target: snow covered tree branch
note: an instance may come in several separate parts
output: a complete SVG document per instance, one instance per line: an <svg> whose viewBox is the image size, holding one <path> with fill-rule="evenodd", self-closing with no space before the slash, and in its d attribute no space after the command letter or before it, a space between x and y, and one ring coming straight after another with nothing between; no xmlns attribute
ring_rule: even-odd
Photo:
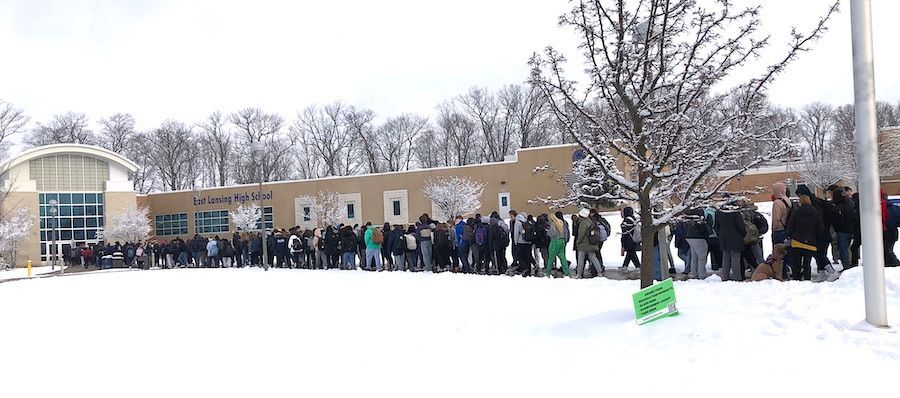
<svg viewBox="0 0 900 398"><path fill-rule="evenodd" d="M127 207L124 211L110 215L106 226L103 230L102 238L108 241L117 241L136 243L142 241L146 241L150 235L152 229L150 223L149 208L143 206Z"/></svg>
<svg viewBox="0 0 900 398"><path fill-rule="evenodd" d="M246 205L242 204L234 211L229 213L231 220L239 231L248 232L258 230L262 220L262 214L260 206L256 203L251 203Z"/></svg>
<svg viewBox="0 0 900 398"><path fill-rule="evenodd" d="M761 123L771 118L765 92L775 77L826 30L826 23L837 9L835 2L807 35L793 31L785 55L757 76L724 91L720 86L736 72L747 70L747 60L755 58L769 43L769 38L760 34L760 6L737 8L728 0L717 0L701 6L694 0L655 2L616 0L580 0L560 20L561 25L577 31L589 81L582 86L566 77L566 56L551 47L531 58L531 83L545 92L550 108L567 132L585 150L585 158L575 163L575 172L588 184L595 184L598 198L636 202L640 205L643 239L650 242L658 229L690 209L712 204L726 184L749 169L780 158L792 151L791 143L778 133L790 124ZM642 267L641 286L652 285L652 267ZM644 261L651 264L651 251L643 251ZM769 151L751 151L762 143ZM719 173L736 168L734 172L723 176Z"/></svg>
<svg viewBox="0 0 900 398"><path fill-rule="evenodd" d="M29 213L27 209L19 208L10 214L4 220L0 221L0 270L10 268L15 268L18 249L21 243L26 240L33 226L33 218Z"/></svg>
<svg viewBox="0 0 900 398"><path fill-rule="evenodd" d="M426 180L422 190L425 197L432 201L444 215L451 219L459 216L471 214L475 212L481 207L481 203L480 199L482 195L485 183L468 177L449 176L435 178Z"/></svg>
<svg viewBox="0 0 900 398"><path fill-rule="evenodd" d="M311 216L316 221L318 226L322 228L329 226L335 226L339 224L343 218L344 210L341 198L340 193L328 190L318 191L317 196L311 196L307 195L301 196L301 201L310 204Z"/></svg>

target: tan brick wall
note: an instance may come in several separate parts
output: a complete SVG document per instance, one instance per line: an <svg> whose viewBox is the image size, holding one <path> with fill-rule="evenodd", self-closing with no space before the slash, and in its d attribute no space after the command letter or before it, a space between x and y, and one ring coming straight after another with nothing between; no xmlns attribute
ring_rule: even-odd
<svg viewBox="0 0 900 398"><path fill-rule="evenodd" d="M2 203L2 212L4 215L14 210L21 208L28 209L33 221L31 231L26 241L22 243L17 254L16 263L17 267L25 267L27 260L31 259L34 267L40 265L40 246L39 201L38 192L11 192Z"/></svg>
<svg viewBox="0 0 900 398"><path fill-rule="evenodd" d="M421 191L426 179L442 176L466 176L485 182L480 212L485 215L499 208L498 193L506 191L511 192L510 203L512 209L534 213L548 212L547 206L526 203L540 196L559 197L565 193L563 186L551 173L532 174L533 168L549 163L563 173L571 173L571 156L576 147L572 145L518 151L518 161L486 164L454 168L435 169L396 173L286 182L267 183L263 185L264 196L272 193L272 200L264 200L264 206L274 206L274 220L276 227L289 227L296 224L294 198L303 195L314 196L318 191L326 189L344 194L361 193L361 220L383 223L385 211L383 191L407 190L408 221L412 222L423 213L432 213L432 204ZM190 191L152 194L138 197L138 202L150 204L151 216L162 214L188 213L189 235L194 233L194 212L206 210L235 210L240 203L233 200L234 196L255 193L259 185L251 185L202 190L200 197L208 200L205 204L194 204L195 193ZM223 203L210 204L208 199L222 196L233 199L231 204Z"/></svg>

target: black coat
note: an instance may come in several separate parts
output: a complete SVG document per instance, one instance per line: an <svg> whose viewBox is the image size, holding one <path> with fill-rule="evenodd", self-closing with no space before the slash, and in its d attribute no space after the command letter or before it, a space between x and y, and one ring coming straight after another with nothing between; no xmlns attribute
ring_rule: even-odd
<svg viewBox="0 0 900 398"><path fill-rule="evenodd" d="M356 252L357 248L357 237L351 229L344 229L341 232L340 237L341 253Z"/></svg>
<svg viewBox="0 0 900 398"><path fill-rule="evenodd" d="M746 234L746 229L741 212L737 211L729 212L717 211L716 214L715 226L719 241L719 246L722 251L730 251L743 252L746 247L744 243L744 238Z"/></svg>
<svg viewBox="0 0 900 398"><path fill-rule="evenodd" d="M787 225L786 230L791 239L813 246L817 246L819 239L826 232L822 218L817 209L812 206L802 206L794 211L793 211Z"/></svg>

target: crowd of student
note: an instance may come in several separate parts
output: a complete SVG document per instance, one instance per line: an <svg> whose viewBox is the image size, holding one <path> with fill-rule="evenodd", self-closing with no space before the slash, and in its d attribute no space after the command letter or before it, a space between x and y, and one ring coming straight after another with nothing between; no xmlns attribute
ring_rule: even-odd
<svg viewBox="0 0 900 398"><path fill-rule="evenodd" d="M500 275L592 277L605 273L601 249L614 233L608 221L594 209L583 209L571 216L572 226L560 212L535 216L513 211L509 213L509 224L496 212L440 222L423 213L413 225L341 225L310 229L297 227L267 231L265 242L265 264L278 268L338 269L353 270L359 268L370 271L455 272ZM707 278L707 260L724 280L744 280L748 274L754 279L785 279L810 280L811 260L815 259L819 272L835 272L827 255L829 246L833 246L832 258L846 269L858 265L860 242L858 196L848 188L831 187L822 200L804 186L797 187L797 201L792 201L783 183L773 185L773 208L771 220L773 253L763 258L762 236L770 229L769 222L751 202L736 200L718 209L707 208L690 210L681 221L669 226L677 255L686 263L684 273L695 278ZM75 247L66 257L67 263L103 267L122 266L147 268L260 266L263 262L263 233L235 233L229 237L203 237L196 235L186 241L180 238L159 241ZM622 210L622 222L619 229L623 268L640 267L641 225L634 209L627 207ZM900 215L892 212L883 197L885 261L888 266L900 264L893 252ZM661 269L659 236L655 235L652 243L654 276L658 281L675 272L675 268ZM565 248L573 244L575 269L570 269ZM507 252L513 253L509 262Z"/></svg>

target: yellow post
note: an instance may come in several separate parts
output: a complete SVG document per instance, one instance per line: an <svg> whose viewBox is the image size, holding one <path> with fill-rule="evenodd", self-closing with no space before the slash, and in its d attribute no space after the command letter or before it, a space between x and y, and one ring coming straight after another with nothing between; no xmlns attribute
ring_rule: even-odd
<svg viewBox="0 0 900 398"><path fill-rule="evenodd" d="M30 277L32 276L32 262L29 258L29 260L27 260L27 276Z"/></svg>

